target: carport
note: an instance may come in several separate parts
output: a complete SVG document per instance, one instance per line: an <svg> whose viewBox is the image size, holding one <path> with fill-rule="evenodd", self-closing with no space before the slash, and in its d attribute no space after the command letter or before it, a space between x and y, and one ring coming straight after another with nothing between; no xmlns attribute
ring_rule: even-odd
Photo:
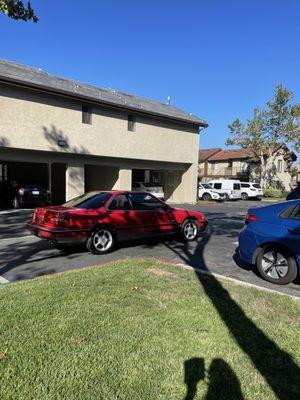
<svg viewBox="0 0 300 400"><path fill-rule="evenodd" d="M163 187L165 199L171 202L175 201L178 202L183 200L187 194L184 190L188 191L190 189L187 185L188 174L185 172L189 171L190 166L185 164L181 164L177 163L172 165L170 164L158 163L153 165L154 168L137 168L132 170L132 182L153 182L153 183Z"/></svg>
<svg viewBox="0 0 300 400"><path fill-rule="evenodd" d="M43 185L45 188L49 188L49 168L47 163L42 163L14 161L0 160L0 203L1 207L11 207L12 205L7 203L9 202L4 193L7 189L7 186L9 186L16 182L20 184L25 183L34 183Z"/></svg>
<svg viewBox="0 0 300 400"><path fill-rule="evenodd" d="M14 182L23 183L33 183L40 184L50 191L51 195L52 204L62 204L66 199L66 163L55 162L51 163L46 157L44 158L45 162L41 162L43 158L34 156L33 154L21 153L15 151L14 154L3 154L0 160L0 202L2 207L9 207L12 205L1 203L1 198L5 196L1 194L2 191L7 190L6 187Z"/></svg>
<svg viewBox="0 0 300 400"><path fill-rule="evenodd" d="M7 168L6 181L28 182L32 182L41 184L48 187L49 178L48 173L48 163L23 162L1 161L2 167L3 169Z"/></svg>

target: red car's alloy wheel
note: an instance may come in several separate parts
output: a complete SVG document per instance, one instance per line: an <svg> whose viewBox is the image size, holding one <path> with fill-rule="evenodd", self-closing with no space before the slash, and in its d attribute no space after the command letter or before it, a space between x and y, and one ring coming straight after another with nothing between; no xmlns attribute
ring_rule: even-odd
<svg viewBox="0 0 300 400"><path fill-rule="evenodd" d="M189 220L188 220L184 222L182 226L182 234L185 240L188 241L193 241L197 239L199 235L199 230L198 225L195 221Z"/></svg>
<svg viewBox="0 0 300 400"><path fill-rule="evenodd" d="M103 227L99 227L99 228L93 231L90 236L87 242L87 247L92 253L97 254L104 254L110 252L113 248L115 244L115 238L113 233L110 228Z"/></svg>

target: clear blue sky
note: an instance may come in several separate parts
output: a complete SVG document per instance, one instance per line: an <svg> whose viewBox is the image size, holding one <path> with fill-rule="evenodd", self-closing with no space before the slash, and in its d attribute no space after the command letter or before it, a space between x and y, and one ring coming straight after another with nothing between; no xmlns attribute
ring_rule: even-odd
<svg viewBox="0 0 300 400"><path fill-rule="evenodd" d="M173 104L206 120L210 126L201 136L201 148L223 146L228 134L227 124L237 117L247 118L254 106L261 105L272 96L275 85L281 82L294 92L296 101L300 102L300 0L294 0L205 0L192 0L111 1L91 0L87 1L71 0L31 0L40 20L38 24L12 21L0 14L0 57L46 70L45 71L103 87L110 87L165 102L170 95Z"/></svg>

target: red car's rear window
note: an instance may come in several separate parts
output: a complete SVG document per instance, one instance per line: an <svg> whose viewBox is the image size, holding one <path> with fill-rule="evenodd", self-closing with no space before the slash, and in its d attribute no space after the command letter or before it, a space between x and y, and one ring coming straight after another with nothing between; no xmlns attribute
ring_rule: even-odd
<svg viewBox="0 0 300 400"><path fill-rule="evenodd" d="M81 208L86 209L96 209L102 207L107 201L111 196L111 194L109 193L97 192L90 192L83 195L77 197L71 200L64 204L65 207Z"/></svg>

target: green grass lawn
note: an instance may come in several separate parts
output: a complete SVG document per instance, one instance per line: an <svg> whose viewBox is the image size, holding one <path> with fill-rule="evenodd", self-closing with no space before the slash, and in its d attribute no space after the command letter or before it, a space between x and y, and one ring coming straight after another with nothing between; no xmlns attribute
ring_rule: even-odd
<svg viewBox="0 0 300 400"><path fill-rule="evenodd" d="M121 399L131 400L168 399L211 399L293 399L300 398L299 388L295 374L300 357L299 342L300 303L290 298L214 279L208 276L201 276L200 280L193 271L189 271L153 260L130 259L99 267L93 267L38 279L0 286L0 371L0 399L26 400Z"/></svg>

